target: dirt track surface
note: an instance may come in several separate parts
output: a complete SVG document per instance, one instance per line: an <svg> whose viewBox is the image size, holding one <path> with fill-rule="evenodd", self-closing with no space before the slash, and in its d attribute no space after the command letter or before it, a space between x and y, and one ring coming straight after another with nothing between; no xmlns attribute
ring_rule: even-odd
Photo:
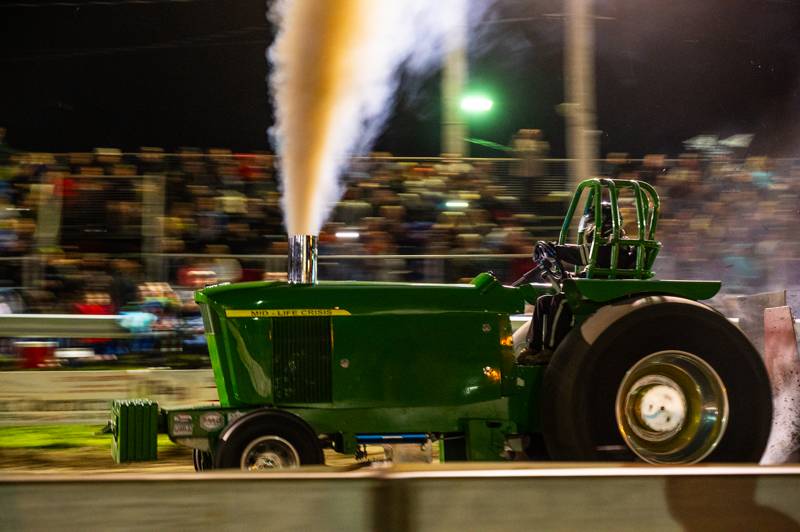
<svg viewBox="0 0 800 532"><path fill-rule="evenodd" d="M194 471L190 449L176 446L168 451L160 453L158 461L119 465L114 463L111 457L110 450L93 447L84 447L64 449L28 449L0 448L0 473L94 473L107 472L119 473L190 472Z"/></svg>
<svg viewBox="0 0 800 532"><path fill-rule="evenodd" d="M158 461L127 464L114 464L109 449L100 449L96 447L82 447L63 449L34 449L0 448L0 473L34 473L38 474L59 473L163 473L194 472L191 449L175 446L165 451L159 450ZM326 464L332 466L343 466L352 465L356 461L351 457L335 453L328 450L326 454ZM376 460L383 457L382 449L370 448L369 459Z"/></svg>

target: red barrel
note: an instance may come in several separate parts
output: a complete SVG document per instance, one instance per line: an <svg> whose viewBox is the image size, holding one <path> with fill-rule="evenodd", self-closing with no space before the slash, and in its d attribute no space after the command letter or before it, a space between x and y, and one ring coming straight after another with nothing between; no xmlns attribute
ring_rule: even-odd
<svg viewBox="0 0 800 532"><path fill-rule="evenodd" d="M28 369L32 369L44 367L52 361L55 348L57 344L56 342L40 341L20 341L15 343L17 351L22 367Z"/></svg>

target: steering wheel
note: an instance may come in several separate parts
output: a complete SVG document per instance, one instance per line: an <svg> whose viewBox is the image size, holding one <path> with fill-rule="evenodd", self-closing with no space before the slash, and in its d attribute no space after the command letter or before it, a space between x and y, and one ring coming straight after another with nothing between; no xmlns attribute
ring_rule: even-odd
<svg viewBox="0 0 800 532"><path fill-rule="evenodd" d="M563 266L557 254L555 246L551 243L543 241L539 241L534 245L533 260L536 265L541 277L555 283L560 283L567 275Z"/></svg>
<svg viewBox="0 0 800 532"><path fill-rule="evenodd" d="M534 247L533 256L534 268L523 275L521 278L514 282L512 286L519 286L527 282L531 279L537 279L551 283L558 289L561 282L567 275L561 262L558 256L554 245L544 241L538 241Z"/></svg>

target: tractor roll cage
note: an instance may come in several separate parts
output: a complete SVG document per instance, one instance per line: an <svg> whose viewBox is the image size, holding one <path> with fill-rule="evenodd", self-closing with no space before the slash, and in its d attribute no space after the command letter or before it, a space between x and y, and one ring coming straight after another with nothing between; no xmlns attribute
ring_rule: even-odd
<svg viewBox="0 0 800 532"><path fill-rule="evenodd" d="M593 238L590 245L588 264L579 272L577 265L575 274L583 273L586 278L626 278L647 279L653 277L652 267L661 245L655 238L655 234L659 212L659 196L651 185L641 181L595 178L582 181L578 186L565 217L559 236L558 245L564 245L567 241L572 220L585 189L590 190L584 205L583 214L589 213L589 206L593 204L595 227L602 227L602 213L601 204L605 190L610 202L612 218L612 234L610 238ZM618 202L620 189L631 189L635 203L637 222L637 238L623 238ZM629 246L635 250L636 260L634 268L618 268L620 245ZM599 267L598 262L599 248L604 245L611 245L611 259L608 267ZM584 228L580 226L577 237L577 244L586 246Z"/></svg>

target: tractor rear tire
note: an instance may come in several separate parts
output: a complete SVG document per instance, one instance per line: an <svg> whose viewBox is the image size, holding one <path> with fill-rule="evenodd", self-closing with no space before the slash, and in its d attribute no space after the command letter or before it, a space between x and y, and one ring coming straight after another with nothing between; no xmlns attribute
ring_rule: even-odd
<svg viewBox="0 0 800 532"><path fill-rule="evenodd" d="M249 471L255 471L292 468L303 465L324 464L324 455L317 436L309 426L298 417L283 411L266 409L253 412L238 419L221 433L215 459L215 468L234 468Z"/></svg>
<svg viewBox="0 0 800 532"><path fill-rule="evenodd" d="M759 354L745 336L721 314L696 302L668 297L621 303L604 308L571 331L556 351L545 373L542 394L543 433L549 455L555 460L616 461L641 459L650 463L683 464L701 461L732 462L757 462L763 454L771 428L772 406L770 382Z"/></svg>

